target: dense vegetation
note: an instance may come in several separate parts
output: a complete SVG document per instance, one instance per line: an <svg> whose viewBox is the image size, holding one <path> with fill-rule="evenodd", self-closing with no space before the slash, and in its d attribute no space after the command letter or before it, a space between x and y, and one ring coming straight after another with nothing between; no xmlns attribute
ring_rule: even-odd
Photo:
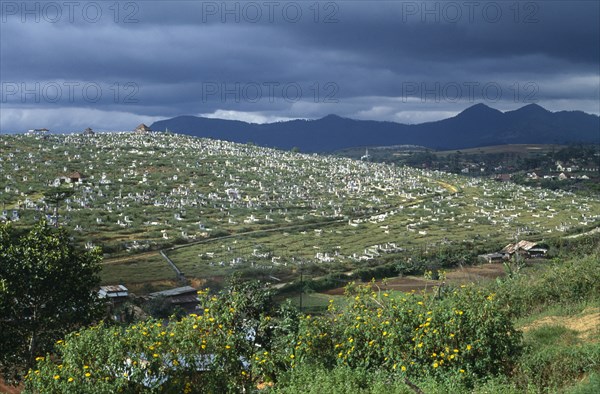
<svg viewBox="0 0 600 394"><path fill-rule="evenodd" d="M200 291L202 312L171 323L151 320L124 327L102 325L72 333L56 345L56 355L42 356L27 377L27 392L111 393L116 392L221 392L260 391L288 393L348 393L475 392L500 393L569 391L576 393L593 392L599 388L600 334L595 326L585 335L561 325L535 325L539 318L550 315L568 315L575 319L586 311L596 311L600 303L600 249L597 237L582 237L563 243L561 255L550 262L527 268L512 266L509 276L487 284L437 288L434 292L423 294L390 292L373 286L348 286L345 300L332 302L327 311L319 315L303 315L287 304L278 307L273 304L269 288L257 283L235 281L218 295Z"/></svg>
<svg viewBox="0 0 600 394"><path fill-rule="evenodd" d="M63 229L53 229L42 221L25 234L21 234L9 225L0 224L0 344L0 371L7 380L18 379L22 372L32 365L36 355L52 350L55 341L70 332L94 321L102 314L102 307L94 291L99 283L100 255L98 250L82 251L74 246L67 232Z"/></svg>

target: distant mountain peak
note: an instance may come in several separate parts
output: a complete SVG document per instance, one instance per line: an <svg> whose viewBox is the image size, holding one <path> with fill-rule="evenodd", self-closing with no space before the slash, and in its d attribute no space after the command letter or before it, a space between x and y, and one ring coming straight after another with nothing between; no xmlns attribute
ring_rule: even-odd
<svg viewBox="0 0 600 394"><path fill-rule="evenodd" d="M514 111L515 112L519 111L520 112L537 113L535 112L542 113L546 113L550 112L541 106L535 103L531 103L531 104L526 105Z"/></svg>
<svg viewBox="0 0 600 394"><path fill-rule="evenodd" d="M487 105L483 103L479 103L472 105L473 106L467 108L467 110L482 109L493 109Z"/></svg>
<svg viewBox="0 0 600 394"><path fill-rule="evenodd" d="M346 119L338 115L334 114L329 114L325 116L319 119L322 120L335 120Z"/></svg>
<svg viewBox="0 0 600 394"><path fill-rule="evenodd" d="M495 115L502 114L502 112L496 109L490 107L482 103L479 103L467 108L458 114L457 117L471 117L481 115L481 116L490 115Z"/></svg>
<svg viewBox="0 0 600 394"><path fill-rule="evenodd" d="M552 112L547 110L538 104L533 103L524 106L515 110L510 111L506 111L505 114L510 117L515 117L521 119L528 119L535 120L544 119L551 115L555 114Z"/></svg>

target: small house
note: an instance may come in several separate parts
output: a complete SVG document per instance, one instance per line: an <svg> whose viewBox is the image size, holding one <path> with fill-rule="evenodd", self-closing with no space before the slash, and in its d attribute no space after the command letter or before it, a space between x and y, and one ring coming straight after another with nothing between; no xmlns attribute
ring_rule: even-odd
<svg viewBox="0 0 600 394"><path fill-rule="evenodd" d="M139 124L134 131L137 134L146 134L152 131L148 126L144 124Z"/></svg>
<svg viewBox="0 0 600 394"><path fill-rule="evenodd" d="M151 298L163 297L170 302L173 307L178 306L187 312L190 313L194 312L197 309L199 301L198 295L196 289L190 286L185 286L176 288L162 291L158 292L150 293L149 296Z"/></svg>
<svg viewBox="0 0 600 394"><path fill-rule="evenodd" d="M106 299L110 301L114 304L118 304L126 301L129 297L129 293L127 288L123 285L108 285L104 286L101 286L98 292L98 297L102 299Z"/></svg>
<svg viewBox="0 0 600 394"><path fill-rule="evenodd" d="M522 240L514 244L510 244L506 246L502 249L500 253L506 254L510 256L514 255L515 253L524 257L530 258L531 257L544 257L547 252L547 248L543 247L537 243L524 240Z"/></svg>
<svg viewBox="0 0 600 394"><path fill-rule="evenodd" d="M73 172L67 176L69 184L70 183L80 183L82 182L84 178L82 174L79 172Z"/></svg>
<svg viewBox="0 0 600 394"><path fill-rule="evenodd" d="M478 256L478 259L484 261L488 263L499 263L504 261L508 259L508 255L504 253L489 253L487 254L483 254Z"/></svg>

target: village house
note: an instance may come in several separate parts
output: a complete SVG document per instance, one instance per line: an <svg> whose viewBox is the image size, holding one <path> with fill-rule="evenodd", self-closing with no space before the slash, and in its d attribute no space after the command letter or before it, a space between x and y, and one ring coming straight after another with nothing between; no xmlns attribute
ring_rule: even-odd
<svg viewBox="0 0 600 394"><path fill-rule="evenodd" d="M198 307L199 300L196 289L190 286L185 286L176 288L148 294L148 298L154 298L163 297L170 302L173 307L178 306L188 313L194 313Z"/></svg>
<svg viewBox="0 0 600 394"><path fill-rule="evenodd" d="M569 179L569 175L568 177L564 172L561 172L558 177L558 180L562 180L561 181Z"/></svg>
<svg viewBox="0 0 600 394"><path fill-rule="evenodd" d="M66 183L69 184L82 184L85 179L85 178L80 172L76 171L71 173L67 175L62 175L49 182L49 185L52 186L57 187L61 185Z"/></svg>
<svg viewBox="0 0 600 394"><path fill-rule="evenodd" d="M508 254L504 253L490 253L486 254L478 255L478 259L487 263L499 263L508 260L509 256Z"/></svg>
<svg viewBox="0 0 600 394"><path fill-rule="evenodd" d="M43 135L49 132L49 129L45 128L40 128L42 129L32 129L28 130L28 134L33 135Z"/></svg>
<svg viewBox="0 0 600 394"><path fill-rule="evenodd" d="M98 298L105 299L109 301L114 305L120 304L126 301L129 297L129 292L127 288L123 285L108 285L104 286L100 286L98 293Z"/></svg>
<svg viewBox="0 0 600 394"><path fill-rule="evenodd" d="M556 172L561 172L565 171L565 167L564 167L562 162L558 161L557 160L555 164L556 166Z"/></svg>
<svg viewBox="0 0 600 394"><path fill-rule="evenodd" d="M81 173L76 171L76 172L71 173L67 176L68 180L68 183L82 183L84 179L84 177Z"/></svg>
<svg viewBox="0 0 600 394"><path fill-rule="evenodd" d="M522 240L514 244L509 244L502 249L499 253L505 254L511 257L516 254L526 258L543 257L547 254L547 248L543 247L537 243L524 240Z"/></svg>
<svg viewBox="0 0 600 394"><path fill-rule="evenodd" d="M146 134L152 131L148 126L144 124L139 124L134 131L137 134Z"/></svg>

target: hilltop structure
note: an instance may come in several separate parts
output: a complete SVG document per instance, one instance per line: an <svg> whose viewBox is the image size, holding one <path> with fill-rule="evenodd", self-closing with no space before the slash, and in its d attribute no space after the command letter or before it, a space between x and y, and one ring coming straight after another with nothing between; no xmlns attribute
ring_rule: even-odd
<svg viewBox="0 0 600 394"><path fill-rule="evenodd" d="M28 130L27 134L32 135L42 136L47 134L50 130L46 128L42 128L40 129L32 129Z"/></svg>
<svg viewBox="0 0 600 394"><path fill-rule="evenodd" d="M366 148L365 155L361 156L361 160L369 161L371 157L369 154L368 149L369 148Z"/></svg>
<svg viewBox="0 0 600 394"><path fill-rule="evenodd" d="M138 125L134 131L135 133L140 134L146 134L152 131L148 126L142 123L143 124Z"/></svg>

